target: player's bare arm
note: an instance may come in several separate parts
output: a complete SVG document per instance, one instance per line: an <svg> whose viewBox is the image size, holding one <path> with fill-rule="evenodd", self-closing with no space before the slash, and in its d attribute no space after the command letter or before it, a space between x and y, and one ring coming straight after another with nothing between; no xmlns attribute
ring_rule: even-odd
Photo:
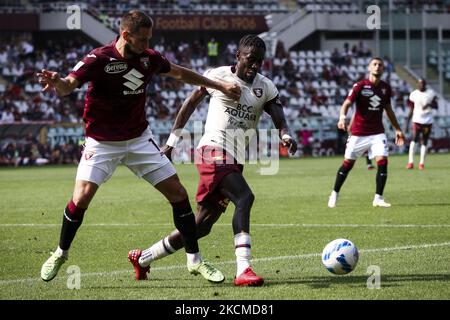
<svg viewBox="0 0 450 320"><path fill-rule="evenodd" d="M175 64L171 63L171 70L166 74L176 79L184 82L189 84L211 88L222 92L231 98L236 101L239 100L241 92L240 87L235 83L220 82L209 79L191 70Z"/></svg>
<svg viewBox="0 0 450 320"><path fill-rule="evenodd" d="M438 104L437 97L434 97L434 98L431 103L430 106L432 109L438 109Z"/></svg>
<svg viewBox="0 0 450 320"><path fill-rule="evenodd" d="M289 129L286 121L282 106L279 103L271 102L265 106L264 110L270 115L275 126L279 130L279 134L281 141L282 139L283 146L288 147L291 154L295 154L297 150L297 144L296 142L289 133Z"/></svg>
<svg viewBox="0 0 450 320"><path fill-rule="evenodd" d="M39 79L39 83L45 87L41 91L47 92L53 89L55 89L58 96L65 96L71 93L78 87L79 83L76 79L70 76L64 77L66 78L61 78L59 74L55 72L44 69L40 73L36 73Z"/></svg>
<svg viewBox="0 0 450 320"><path fill-rule="evenodd" d="M172 151L176 144L179 138L176 134L177 129L183 129L190 117L197 107L201 102L208 94L206 90L202 87L197 87L199 88L194 89L191 93L186 99L183 103L177 115L172 128L170 136L166 144L162 149L165 155L170 159Z"/></svg>
<svg viewBox="0 0 450 320"><path fill-rule="evenodd" d="M343 103L341 107L340 112L339 120L337 125L339 129L343 130L347 130L346 125L346 116L348 111L352 104L352 102L348 99L346 99Z"/></svg>
<svg viewBox="0 0 450 320"><path fill-rule="evenodd" d="M404 144L404 140L405 138L403 132L402 132L399 124L390 104L387 104L385 107L386 114L393 127L395 128L396 132L396 139L395 141L396 145L401 146Z"/></svg>

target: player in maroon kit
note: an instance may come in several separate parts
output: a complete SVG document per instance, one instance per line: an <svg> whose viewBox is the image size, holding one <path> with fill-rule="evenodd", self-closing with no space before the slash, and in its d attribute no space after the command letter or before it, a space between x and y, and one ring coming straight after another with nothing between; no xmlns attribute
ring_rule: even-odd
<svg viewBox="0 0 450 320"><path fill-rule="evenodd" d="M145 13L138 11L131 11L122 17L119 37L108 45L94 49L81 60L67 77L61 78L58 73L45 70L37 74L45 92L54 89L60 97L67 95L83 84L89 82L83 118L86 124L86 142L82 157L78 168L73 196L65 208L58 248L42 266L41 277L44 281L50 281L55 277L62 264L67 260L69 248L82 221L86 210L100 185L109 179L119 163L124 164L138 176L150 183L167 198L172 207L175 226L181 232L187 256L187 266L190 273L201 274L211 282L222 282L224 278L222 273L201 257L197 243L195 221L185 188L181 184L174 168L170 161L159 149L148 126L145 111L146 87L154 74L163 74L193 85L203 86L216 89L236 100L240 98L240 87L236 84L213 81L190 70L172 63L158 52L148 48L152 33L153 21ZM139 258L140 252L130 252L128 259L134 263Z"/></svg>
<svg viewBox="0 0 450 320"><path fill-rule="evenodd" d="M400 146L404 144L404 137L390 103L392 93L390 85L380 79L384 70L384 65L382 59L378 58L372 58L368 66L369 78L361 81L355 84L343 104L340 111L340 117L337 125L339 129L346 130L346 118L347 112L351 105L356 101L356 107L354 119L351 129L351 135L347 142L343 165L339 168L333 190L329 198L328 207L332 208L336 206L339 192L348 174L352 168L357 157L361 156L367 151L370 159L375 158L377 164L376 187L376 193L373 202L373 207L391 207L389 203L385 202L382 195L387 180L388 148L386 134L385 136L382 118L384 109L392 125L396 131L396 136L395 143Z"/></svg>

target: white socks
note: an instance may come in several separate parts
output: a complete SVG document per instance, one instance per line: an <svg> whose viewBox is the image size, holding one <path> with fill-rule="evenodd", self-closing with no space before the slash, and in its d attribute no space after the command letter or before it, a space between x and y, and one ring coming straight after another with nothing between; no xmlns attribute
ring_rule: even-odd
<svg viewBox="0 0 450 320"><path fill-rule="evenodd" d="M427 150L427 146L425 145L421 145L420 152L420 164L424 164L425 157Z"/></svg>
<svg viewBox="0 0 450 320"><path fill-rule="evenodd" d="M374 201L376 201L383 200L383 199L382 195L376 194L375 193Z"/></svg>
<svg viewBox="0 0 450 320"><path fill-rule="evenodd" d="M202 258L199 252L195 253L186 253L187 259L187 264L190 265L195 265L201 262L202 260Z"/></svg>
<svg viewBox="0 0 450 320"><path fill-rule="evenodd" d="M409 152L408 163L413 163L414 150L416 142L412 141L411 140L409 148ZM427 146L425 145L421 145L420 148L420 160L419 164L424 164L425 158L427 151Z"/></svg>
<svg viewBox="0 0 450 320"><path fill-rule="evenodd" d="M143 267L147 267L152 261L163 258L176 251L170 244L168 240L168 237L165 237L165 238L152 245L151 247L147 249L142 251L141 257L139 259L139 264Z"/></svg>
<svg viewBox="0 0 450 320"><path fill-rule="evenodd" d="M58 256L63 256L68 257L68 250L63 250L58 246L55 252Z"/></svg>
<svg viewBox="0 0 450 320"><path fill-rule="evenodd" d="M413 163L414 150L415 146L415 142L413 141L410 142L409 150L409 154L408 163Z"/></svg>
<svg viewBox="0 0 450 320"><path fill-rule="evenodd" d="M238 276L244 272L247 268L251 266L250 261L251 257L251 253L250 236L248 233L242 232L234 236L235 252L237 265L237 269L236 276Z"/></svg>

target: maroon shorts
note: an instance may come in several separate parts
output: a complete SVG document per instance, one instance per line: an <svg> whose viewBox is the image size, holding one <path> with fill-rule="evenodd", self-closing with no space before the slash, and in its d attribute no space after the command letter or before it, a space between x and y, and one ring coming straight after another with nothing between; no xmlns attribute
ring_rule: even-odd
<svg viewBox="0 0 450 320"><path fill-rule="evenodd" d="M413 125L413 129L418 132L420 132L426 134L430 132L432 127L432 124L425 124L415 123L414 121Z"/></svg>
<svg viewBox="0 0 450 320"><path fill-rule="evenodd" d="M413 141L418 142L419 142L420 138L421 134L422 135L423 143L427 144L431 132L432 126L432 124L425 124L415 123L414 121L413 126L413 138L412 136Z"/></svg>
<svg viewBox="0 0 450 320"><path fill-rule="evenodd" d="M231 173L237 173L242 174L243 170L243 165L237 163L235 159L224 150L218 147L204 146L196 150L196 165L200 176L196 198L196 202L202 205L209 206L210 208L219 212L224 212L226 209L230 200L219 191L218 187L224 178Z"/></svg>

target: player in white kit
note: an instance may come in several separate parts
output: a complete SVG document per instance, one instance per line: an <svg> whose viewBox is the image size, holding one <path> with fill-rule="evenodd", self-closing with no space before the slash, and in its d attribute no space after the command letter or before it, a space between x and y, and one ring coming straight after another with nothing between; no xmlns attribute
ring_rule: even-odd
<svg viewBox="0 0 450 320"><path fill-rule="evenodd" d="M418 89L414 90L409 96L408 105L410 107L410 111L406 123L405 131L407 132L411 118L413 123L413 131L409 149L409 153L407 169L414 169L414 164L413 160L415 145L420 142L420 154L419 169L423 171L425 158L427 151L427 146L432 127L433 119L433 109L438 109L437 96L435 91L430 88L427 88L425 79L418 79Z"/></svg>
<svg viewBox="0 0 450 320"><path fill-rule="evenodd" d="M241 38L236 56L238 63L234 66L224 66L206 71L205 76L211 79L220 79L226 82L237 82L241 89L241 97L237 102L218 91L200 87L194 90L184 103L177 116L170 136L163 150L169 158L179 138L177 131L183 128L199 103L209 94L210 100L204 135L197 146L196 164L200 177L196 199L198 204L196 218L197 234L199 238L207 235L216 221L226 209L229 201L234 202L235 210L232 220L237 268L234 286L261 286L265 280L253 272L251 264L250 241L250 211L255 197L242 174L244 160L242 151L246 148L245 131L255 129L261 115L265 111L271 116L283 144L288 147L292 154L296 152L297 144L290 135L278 95L278 91L272 81L258 73L264 59L266 49L263 41L255 35L248 35ZM164 257L183 247L179 232L175 230L168 236L143 251L139 263L144 268L148 268L151 262ZM237 144L233 143L236 138Z"/></svg>

